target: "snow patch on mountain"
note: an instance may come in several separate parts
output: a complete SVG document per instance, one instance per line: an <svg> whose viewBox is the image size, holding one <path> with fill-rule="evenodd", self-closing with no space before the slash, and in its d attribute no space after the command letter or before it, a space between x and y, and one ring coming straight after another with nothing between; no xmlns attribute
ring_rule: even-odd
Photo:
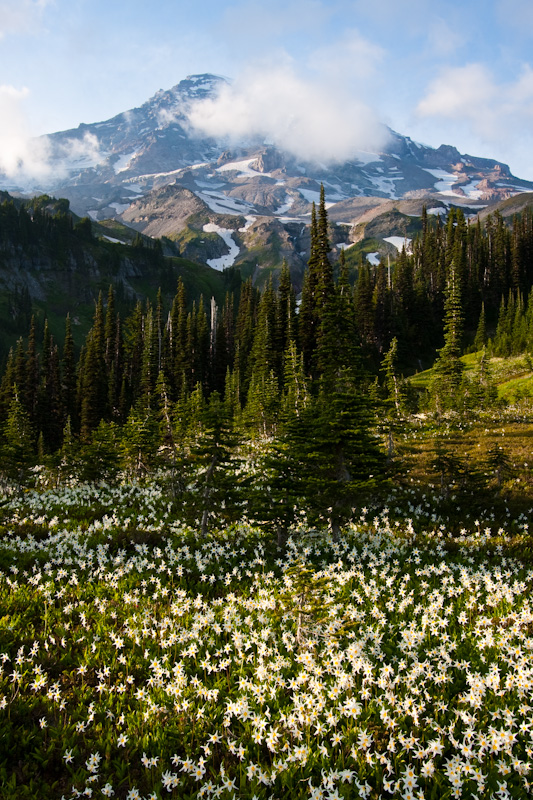
<svg viewBox="0 0 533 800"><path fill-rule="evenodd" d="M276 215L281 215L286 213L293 205L295 201L294 197L289 196L291 195L286 195L286 202L284 203L273 212Z"/></svg>
<svg viewBox="0 0 533 800"><path fill-rule="evenodd" d="M133 152L123 154L119 156L117 161L113 165L113 167L115 174L125 171L130 167L131 161L135 158L137 154L137 150L131 151Z"/></svg>
<svg viewBox="0 0 533 800"><path fill-rule="evenodd" d="M256 217L252 215L246 215L245 218L246 221L244 226L240 228L239 227L239 232L245 232L252 226L256 219Z"/></svg>
<svg viewBox="0 0 533 800"><path fill-rule="evenodd" d="M198 197L206 203L210 209L216 213L234 215L236 216L245 214L254 209L251 205L243 201L227 196L221 192L209 191L198 192Z"/></svg>
<svg viewBox="0 0 533 800"><path fill-rule="evenodd" d="M446 195L456 195L457 193L452 190L452 186L457 182L457 176L454 174L441 169L422 168L436 179L435 188L436 192Z"/></svg>
<svg viewBox="0 0 533 800"><path fill-rule="evenodd" d="M356 161L365 166L370 163L380 162L382 159L378 153L367 151L358 150L354 153L353 160Z"/></svg>
<svg viewBox="0 0 533 800"><path fill-rule="evenodd" d="M475 179L468 184L461 186L464 193L468 198L473 199L480 199L484 193L482 191L477 189L479 181Z"/></svg>
<svg viewBox="0 0 533 800"><path fill-rule="evenodd" d="M406 251L409 252L412 240L408 238L399 236L384 237L384 241L389 243L395 247L399 252L405 247Z"/></svg>
<svg viewBox="0 0 533 800"><path fill-rule="evenodd" d="M222 238L229 249L229 253L216 259L208 259L206 263L215 270L221 271L233 265L240 251L239 246L234 242L232 230L223 228L214 223L208 223L203 226L204 232L209 232L216 233Z"/></svg>
<svg viewBox="0 0 533 800"><path fill-rule="evenodd" d="M121 214L129 208L131 204L129 203L123 203L113 202L109 204L109 207L113 208L116 210L117 216Z"/></svg>
<svg viewBox="0 0 533 800"><path fill-rule="evenodd" d="M315 205L318 205L320 201L320 193L319 191L298 187L297 191L302 195L307 202L311 203L315 202ZM327 201L325 204L327 209L336 204L337 200L333 201Z"/></svg>
<svg viewBox="0 0 533 800"><path fill-rule="evenodd" d="M252 177L257 177L261 175L267 177L271 177L269 173L261 173L249 166L258 159L253 158L232 162L228 162L216 168L216 172L220 173L234 171L238 172L239 176Z"/></svg>

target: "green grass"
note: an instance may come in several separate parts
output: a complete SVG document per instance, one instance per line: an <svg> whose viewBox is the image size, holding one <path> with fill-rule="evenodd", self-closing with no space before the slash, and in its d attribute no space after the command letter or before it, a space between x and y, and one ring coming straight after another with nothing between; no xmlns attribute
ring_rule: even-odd
<svg viewBox="0 0 533 800"><path fill-rule="evenodd" d="M499 397L509 400L513 400L517 389L521 391L533 389L533 367L527 356L519 355L506 357L489 357L489 367L492 377L498 388ZM410 382L418 390L429 389L434 373L433 367L408 377ZM481 351L464 355L461 360L465 366L465 375L475 371L481 357Z"/></svg>

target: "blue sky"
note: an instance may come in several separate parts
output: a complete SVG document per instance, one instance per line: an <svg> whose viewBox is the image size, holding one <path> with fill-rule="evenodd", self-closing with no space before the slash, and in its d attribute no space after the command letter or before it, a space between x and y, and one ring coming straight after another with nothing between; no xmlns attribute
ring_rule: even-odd
<svg viewBox="0 0 533 800"><path fill-rule="evenodd" d="M127 0L0 0L0 164L7 166L30 136L75 127L81 122L96 122L141 104L160 88L169 88L190 73L213 72L235 80L233 100L239 108L239 126L259 129L266 121L289 116L305 105L316 107L304 120L316 139L334 138L343 125L367 147L380 122L429 145L454 144L461 152L495 158L508 163L516 176L533 179L533 0L349 0L235 0ZM228 99L225 109L213 124L236 125ZM320 111L327 99L327 115Z"/></svg>

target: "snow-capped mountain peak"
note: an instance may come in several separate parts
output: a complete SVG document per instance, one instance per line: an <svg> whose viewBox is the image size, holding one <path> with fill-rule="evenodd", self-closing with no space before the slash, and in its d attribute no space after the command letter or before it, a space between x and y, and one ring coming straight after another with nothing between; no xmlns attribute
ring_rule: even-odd
<svg viewBox="0 0 533 800"><path fill-rule="evenodd" d="M450 144L435 149L390 130L386 145L355 152L351 160L341 164L319 164L303 160L257 138L238 142L199 134L190 124L191 107L213 97L230 81L220 76L205 73L186 77L170 89L159 91L139 107L124 112L108 120L49 135L46 141L50 169L30 188L69 198L73 211L99 220L124 214L139 199L170 185L189 191L213 215L268 217L284 225L309 222L311 203L318 200L321 182L325 185L332 219L351 223L371 205L393 200L417 200L425 198L476 208L522 191L532 191L533 184L513 177L507 166L498 162L461 154ZM134 206L130 222L135 219ZM12 181L5 188L13 189Z"/></svg>

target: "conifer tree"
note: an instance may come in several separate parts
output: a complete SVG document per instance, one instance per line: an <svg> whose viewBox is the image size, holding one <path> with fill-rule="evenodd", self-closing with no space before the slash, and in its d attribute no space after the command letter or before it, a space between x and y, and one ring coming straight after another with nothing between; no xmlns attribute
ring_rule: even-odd
<svg viewBox="0 0 533 800"><path fill-rule="evenodd" d="M36 326L35 317L32 315L30 326L26 356L26 374L24 383L21 387L21 391L24 398L24 403L29 415L31 423L35 428L37 425L37 396L39 384L39 365L36 342Z"/></svg>
<svg viewBox="0 0 533 800"><path fill-rule="evenodd" d="M285 419L294 417L299 418L304 411L309 406L311 396L309 382L304 370L303 354L298 351L295 341L290 341L286 350L284 360L284 386L281 407Z"/></svg>
<svg viewBox="0 0 533 800"><path fill-rule="evenodd" d="M285 258L282 264L276 301L276 349L280 359L279 370L279 374L282 374L283 366L283 358L290 342L296 341L297 337L296 297L291 280L289 267Z"/></svg>
<svg viewBox="0 0 533 800"><path fill-rule="evenodd" d="M461 298L461 290L459 277L453 260L450 265L448 280L445 296L444 339L444 345L439 351L434 367L434 377L431 390L438 412L456 408L458 401L464 366L461 360L461 344L463 332L463 312Z"/></svg>
<svg viewBox="0 0 533 800"><path fill-rule="evenodd" d="M20 487L25 485L29 476L29 471L35 460L34 453L34 433L31 427L29 416L24 408L19 396L18 388L15 383L5 423L3 427L3 439L0 449L0 461L3 473L8 477L16 481Z"/></svg>
<svg viewBox="0 0 533 800"><path fill-rule="evenodd" d="M105 359L104 324L102 293L100 293L96 307L93 326L87 337L86 346L79 382L80 404L81 409L80 416L81 435L83 439L88 439L91 433L106 416L108 394L106 376Z"/></svg>
<svg viewBox="0 0 533 800"><path fill-rule="evenodd" d="M159 427L157 417L154 411L143 403L141 399L135 406L131 408L126 421L121 430L121 442L120 447L123 465L127 475L132 479L139 479L149 472L155 465L157 450L159 442Z"/></svg>
<svg viewBox="0 0 533 800"><path fill-rule="evenodd" d="M354 291L354 300L355 318L358 335L360 341L367 349L373 345L374 339L374 318L372 302L373 294L373 287L371 279L370 270L368 264L361 261L358 271L358 279Z"/></svg>
<svg viewBox="0 0 533 800"><path fill-rule="evenodd" d="M234 519L235 514L241 503L237 473L240 463L235 454L238 439L234 432L231 420L227 415L225 406L216 390L211 395L208 403L204 407L201 418L201 433L191 448L191 463L195 465L195 472L191 477L194 488L187 501L190 513L199 521L201 537L206 535L210 520L224 518L229 521Z"/></svg>
<svg viewBox="0 0 533 800"><path fill-rule="evenodd" d="M65 333L63 347L63 355L61 365L61 370L62 380L61 389L64 412L66 419L70 420L71 429L77 430L76 417L76 370L74 346L70 316L68 313L65 322Z"/></svg>
<svg viewBox="0 0 533 800"><path fill-rule="evenodd" d="M487 342L486 326L485 317L485 305L486 304L482 303L476 334L474 341L474 349L477 351L482 350L485 346Z"/></svg>
<svg viewBox="0 0 533 800"><path fill-rule="evenodd" d="M319 254L318 241L318 224L315 204L313 202L312 207L310 233L310 255L304 275L298 319L298 326L299 344L304 360L305 369L310 375L312 366L313 358L316 347L317 329L318 324L316 312L318 287Z"/></svg>
<svg viewBox="0 0 533 800"><path fill-rule="evenodd" d="M137 400L141 384L142 362L144 347L144 331L145 321L141 302L137 301L134 310L125 321L124 344L124 376L125 380L121 388L121 399L120 404L122 419L132 405Z"/></svg>
<svg viewBox="0 0 533 800"><path fill-rule="evenodd" d="M250 277L242 286L241 290L235 328L235 345L234 370L237 374L241 397L243 401L246 395L251 374L251 367L249 360L252 347L257 308L256 294Z"/></svg>
<svg viewBox="0 0 533 800"><path fill-rule="evenodd" d="M186 359L187 337L187 308L185 286L180 275L170 314L170 342L169 346L170 354L170 385L175 399L181 396L186 387L186 380L185 376L187 368Z"/></svg>
<svg viewBox="0 0 533 800"><path fill-rule="evenodd" d="M13 389L15 382L15 360L13 348L11 347L8 353L5 369L0 384L0 423L5 423L7 418L13 395Z"/></svg>
<svg viewBox="0 0 533 800"><path fill-rule="evenodd" d="M402 394L400 379L397 373L398 340L395 336L392 341L389 349L385 355L382 362L382 369L385 375L385 384L387 391L389 401L393 403L396 414L400 414L402 410L403 399Z"/></svg>

